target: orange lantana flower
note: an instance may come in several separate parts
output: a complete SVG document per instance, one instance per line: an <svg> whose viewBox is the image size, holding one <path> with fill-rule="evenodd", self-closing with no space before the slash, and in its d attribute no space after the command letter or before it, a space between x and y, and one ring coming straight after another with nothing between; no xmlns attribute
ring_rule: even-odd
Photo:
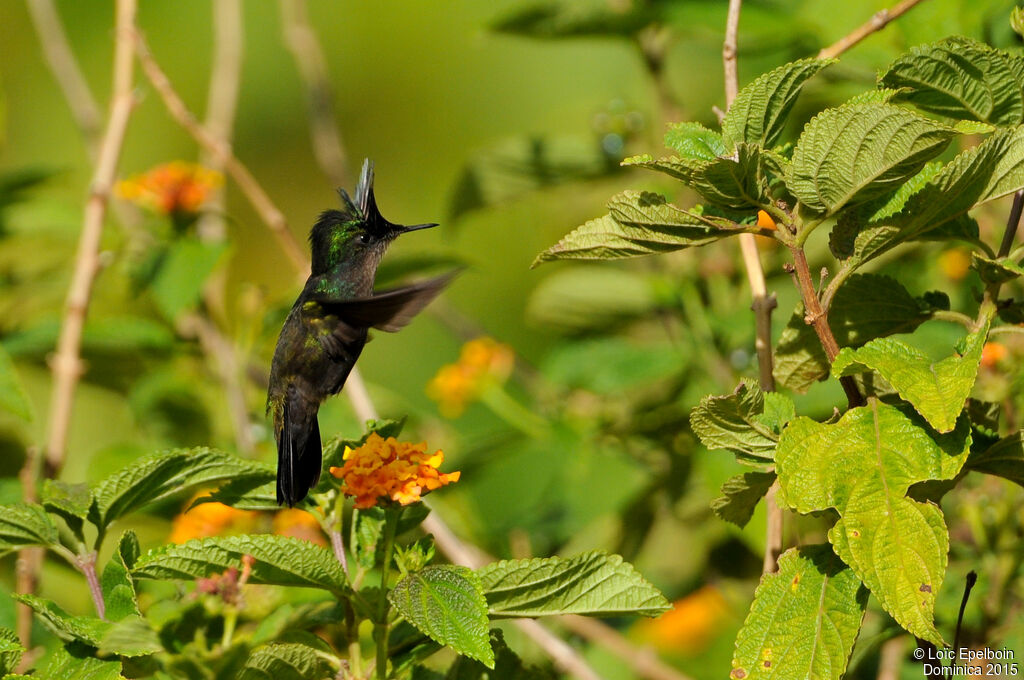
<svg viewBox="0 0 1024 680"><path fill-rule="evenodd" d="M173 161L155 167L142 174L136 175L118 183L116 192L119 197L137 204L154 212L165 215L187 215L197 213L213 191L223 184L223 177L220 173L196 164L183 161Z"/></svg>
<svg viewBox="0 0 1024 680"><path fill-rule="evenodd" d="M501 384L510 376L514 363L514 354L511 348L489 337L480 337L463 344L458 362L443 366L427 386L427 395L438 402L441 412L448 417L456 417L464 411L467 404L478 397L481 391L489 384Z"/></svg>
<svg viewBox="0 0 1024 680"><path fill-rule="evenodd" d="M324 546L327 544L321 526L315 517L308 512L299 508L285 508L275 513L272 524L273 534L296 538Z"/></svg>
<svg viewBox="0 0 1024 680"><path fill-rule="evenodd" d="M1008 355L1006 346L998 342L991 341L984 344L981 359L981 366L988 368L993 368Z"/></svg>
<svg viewBox="0 0 1024 680"><path fill-rule="evenodd" d="M344 467L330 467L332 476L342 479L341 490L347 495L355 497L355 507L363 509L372 507L382 502L391 501L406 505L419 501L423 494L459 480L460 472L440 473L438 468L443 461L443 453L439 450L432 454L426 453L426 442L417 443L400 442L393 437L383 438L376 433L370 433L364 444L355 449L346 446L344 454Z"/></svg>

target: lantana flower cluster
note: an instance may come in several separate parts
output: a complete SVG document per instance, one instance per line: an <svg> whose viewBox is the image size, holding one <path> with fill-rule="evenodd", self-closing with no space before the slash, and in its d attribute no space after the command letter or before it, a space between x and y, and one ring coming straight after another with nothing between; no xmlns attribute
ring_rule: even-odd
<svg viewBox="0 0 1024 680"><path fill-rule="evenodd" d="M437 402L443 415L450 417L456 417L464 411L468 403L478 398L484 388L493 384L500 385L507 380L514 366L514 354L511 348L489 337L479 337L464 344L457 362L443 366L427 386L427 395Z"/></svg>
<svg viewBox="0 0 1024 680"><path fill-rule="evenodd" d="M363 445L356 448L345 447L343 467L330 467L331 474L342 480L341 489L346 495L355 497L355 508L364 509L390 501L405 505L420 501L423 494L459 480L460 472L442 473L438 470L444 459L443 452L439 450L431 454L426 452L426 443L399 442L395 437L382 438L378 433L371 433Z"/></svg>
<svg viewBox="0 0 1024 680"><path fill-rule="evenodd" d="M172 161L155 167L142 174L136 175L118 183L116 192L119 197L161 215L180 216L197 214L212 192L223 184L223 174L197 164L183 161Z"/></svg>

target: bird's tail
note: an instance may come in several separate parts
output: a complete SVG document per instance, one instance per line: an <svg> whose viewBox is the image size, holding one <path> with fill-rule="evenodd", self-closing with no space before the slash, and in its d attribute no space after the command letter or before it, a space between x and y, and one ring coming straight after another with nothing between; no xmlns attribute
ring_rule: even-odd
<svg viewBox="0 0 1024 680"><path fill-rule="evenodd" d="M321 474L322 454L320 434L317 418L318 404L309 402L290 389L283 407L282 426L278 434L277 500L278 504L286 504L290 507L301 501L318 482Z"/></svg>

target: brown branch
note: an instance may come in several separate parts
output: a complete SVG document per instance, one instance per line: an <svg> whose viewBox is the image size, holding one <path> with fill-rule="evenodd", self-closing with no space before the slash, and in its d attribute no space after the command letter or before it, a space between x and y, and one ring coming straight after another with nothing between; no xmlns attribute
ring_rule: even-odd
<svg viewBox="0 0 1024 680"><path fill-rule="evenodd" d="M27 6L44 54L50 69L63 93L78 127L82 132L90 158L95 161L99 150L102 115L72 52L53 0L27 0Z"/></svg>
<svg viewBox="0 0 1024 680"><path fill-rule="evenodd" d="M309 262L295 237L289 230L286 218L269 197L245 165L241 163L233 153L229 144L215 135L196 120L150 52L141 34L135 33L135 49L144 73L163 101L168 111L180 126L193 137L200 146L221 160L227 173L232 177L258 214L277 239L285 254L304 279L309 274Z"/></svg>
<svg viewBox="0 0 1024 680"><path fill-rule="evenodd" d="M280 5L284 41L295 60L307 96L311 139L314 154L320 167L335 187L349 186L350 178L346 169L346 155L341 137L335 122L334 91L328 76L327 64L317 36L309 21L306 0L281 0Z"/></svg>
<svg viewBox="0 0 1024 680"><path fill-rule="evenodd" d="M23 548L18 553L16 564L16 592L23 594L34 594L38 585L38 578L44 555L44 549L37 547ZM38 501L36 488L40 462L39 450L34 446L26 448L26 457L19 475L23 491L23 499L25 503L34 503ZM31 649L31 632L34 615L33 610L25 604L18 602L16 608L16 632L24 649ZM29 667L23 662L18 672L23 672Z"/></svg>
<svg viewBox="0 0 1024 680"><path fill-rule="evenodd" d="M752 308L755 318L755 349L757 354L759 371L759 381L764 391L775 391L771 337L772 333L771 315L777 304L775 297L768 293L763 269L754 235L745 233L739 235L740 248L752 296ZM730 0L722 52L726 99L726 110L731 106L738 92L738 72L737 55L738 29L742 0ZM777 560L783 549L783 512L776 502L777 482L771 488L765 498L766 514L766 541L763 568L765 573L775 572L778 567Z"/></svg>
<svg viewBox="0 0 1024 680"><path fill-rule="evenodd" d="M819 59L834 58L850 49L870 35L881 30L891 22L922 2L924 0L904 0L891 8L878 11L866 22L828 47L822 49L817 55Z"/></svg>
<svg viewBox="0 0 1024 680"><path fill-rule="evenodd" d="M117 7L113 85L110 113L101 144L85 208L75 267L67 298L65 315L51 367L54 379L45 467L46 476L54 477L64 462L75 388L83 369L79 355L83 329L93 284L100 266L99 250L103 224L129 118L134 104L132 42L136 0L118 0Z"/></svg>

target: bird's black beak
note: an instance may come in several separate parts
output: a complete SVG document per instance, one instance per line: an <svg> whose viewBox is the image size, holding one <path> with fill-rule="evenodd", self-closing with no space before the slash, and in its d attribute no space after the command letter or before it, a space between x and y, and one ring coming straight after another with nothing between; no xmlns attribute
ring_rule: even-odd
<svg viewBox="0 0 1024 680"><path fill-rule="evenodd" d="M398 225L391 225L397 234L401 234L413 231L430 228L438 226L438 223L428 223L410 226Z"/></svg>
<svg viewBox="0 0 1024 680"><path fill-rule="evenodd" d="M356 191L356 203L365 221L367 230L379 237L396 236L404 233L439 226L435 223L421 224L408 226L391 223L382 216L376 204L373 188L374 175L373 164L367 159L364 163Z"/></svg>

